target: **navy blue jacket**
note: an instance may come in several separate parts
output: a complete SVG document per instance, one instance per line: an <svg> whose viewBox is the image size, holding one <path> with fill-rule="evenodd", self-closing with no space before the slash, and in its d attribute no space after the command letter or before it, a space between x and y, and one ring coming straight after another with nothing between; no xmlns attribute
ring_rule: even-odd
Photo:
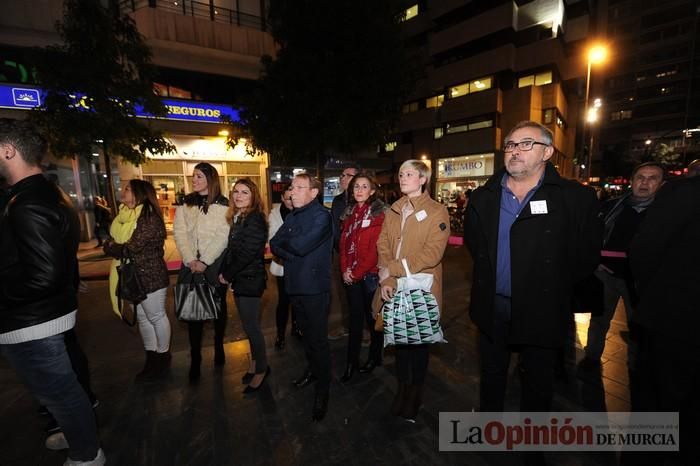
<svg viewBox="0 0 700 466"><path fill-rule="evenodd" d="M331 276L331 256L333 241L333 233L332 218L330 212L319 203L314 200L305 206L294 210L288 214L283 224L270 242L272 252L283 260L285 270L284 277L286 290L289 295L315 295L329 292Z"/></svg>

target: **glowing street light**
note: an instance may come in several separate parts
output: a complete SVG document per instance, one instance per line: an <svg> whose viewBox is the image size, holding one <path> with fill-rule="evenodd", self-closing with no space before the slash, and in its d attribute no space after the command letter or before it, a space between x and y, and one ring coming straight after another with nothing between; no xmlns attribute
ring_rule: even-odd
<svg viewBox="0 0 700 466"><path fill-rule="evenodd" d="M593 64L599 64L605 61L608 52L607 47L601 44L595 44L588 50L587 57L587 70L586 81L585 104L585 111L586 121L584 121L583 132L583 140L586 141L586 122L591 123L597 121L597 111L592 115L589 106L589 98L591 74L591 68ZM590 179L592 164L592 143L588 151L588 176ZM603 103L597 98L594 105L595 109L599 108Z"/></svg>

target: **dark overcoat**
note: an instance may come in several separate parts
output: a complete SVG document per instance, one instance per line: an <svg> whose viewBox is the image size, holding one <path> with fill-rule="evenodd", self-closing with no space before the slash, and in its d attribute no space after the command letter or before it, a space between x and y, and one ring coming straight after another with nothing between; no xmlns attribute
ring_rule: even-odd
<svg viewBox="0 0 700 466"><path fill-rule="evenodd" d="M639 298L633 317L633 321L646 327L656 337L676 339L680 343L698 346L697 328L700 323L700 307L697 290L700 286L700 177L687 179L667 182L661 189L649 209L630 247L630 262Z"/></svg>
<svg viewBox="0 0 700 466"><path fill-rule="evenodd" d="M593 272L598 264L602 237L602 226L598 216L597 200L593 190L574 181L562 178L551 163L547 163L543 181L512 226L510 236L511 260L511 325L508 343L553 347L563 346L567 336L567 327L571 317L573 286ZM471 318L481 331L488 335L493 333L493 315L496 284L496 263L501 196L502 192L501 180L506 170L501 169L471 195L465 219L465 241L473 257L474 269L470 308ZM532 214L530 207L532 201L546 201L547 214Z"/></svg>

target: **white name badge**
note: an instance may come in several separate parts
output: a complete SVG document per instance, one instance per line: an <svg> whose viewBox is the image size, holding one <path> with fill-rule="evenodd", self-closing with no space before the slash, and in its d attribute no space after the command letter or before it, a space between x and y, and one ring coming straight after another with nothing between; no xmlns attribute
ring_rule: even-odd
<svg viewBox="0 0 700 466"><path fill-rule="evenodd" d="M362 221L362 228L366 228L370 226L372 220L366 219Z"/></svg>
<svg viewBox="0 0 700 466"><path fill-rule="evenodd" d="M540 200L542 201L531 201L530 204L530 209L532 214L546 214L548 213L547 204L545 200Z"/></svg>
<svg viewBox="0 0 700 466"><path fill-rule="evenodd" d="M420 222L424 220L428 216L424 209L415 214L416 219Z"/></svg>

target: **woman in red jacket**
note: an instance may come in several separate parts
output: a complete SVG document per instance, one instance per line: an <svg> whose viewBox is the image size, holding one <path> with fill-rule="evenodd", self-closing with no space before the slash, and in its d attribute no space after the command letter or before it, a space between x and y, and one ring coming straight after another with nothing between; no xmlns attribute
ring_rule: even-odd
<svg viewBox="0 0 700 466"><path fill-rule="evenodd" d="M378 258L376 245L382 226L386 206L376 195L378 184L370 175L359 173L353 177L348 188L351 194L348 206L343 216L342 230L340 240L340 260L342 276L346 285L347 295L350 306L350 326L346 370L340 382L349 382L359 365L359 356L363 332L363 320L367 323L371 336L371 341L368 361L358 372L367 374L382 363L382 355L383 333L374 331L375 321L372 315L371 301L378 285L377 264Z"/></svg>

